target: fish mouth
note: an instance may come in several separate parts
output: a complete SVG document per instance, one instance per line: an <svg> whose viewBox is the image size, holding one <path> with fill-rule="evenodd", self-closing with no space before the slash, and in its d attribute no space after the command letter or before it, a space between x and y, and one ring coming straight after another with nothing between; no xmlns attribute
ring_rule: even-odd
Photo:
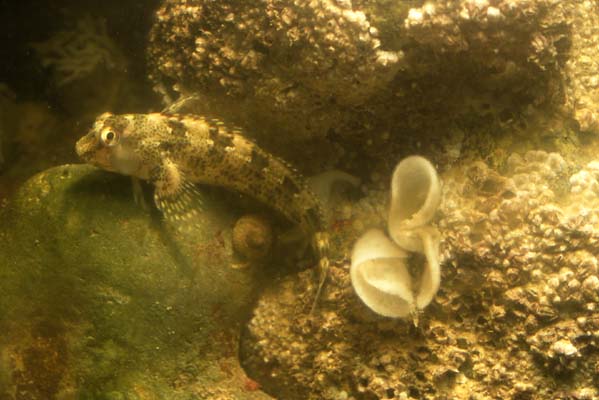
<svg viewBox="0 0 599 400"><path fill-rule="evenodd" d="M86 162L90 162L92 156L95 151L95 147L92 141L86 136L78 140L75 145L75 150L80 159Z"/></svg>
<svg viewBox="0 0 599 400"><path fill-rule="evenodd" d="M88 134L77 141L75 145L75 150L79 158L85 163L110 171L114 170L113 169L109 160L110 156L110 152L97 141L94 134Z"/></svg>

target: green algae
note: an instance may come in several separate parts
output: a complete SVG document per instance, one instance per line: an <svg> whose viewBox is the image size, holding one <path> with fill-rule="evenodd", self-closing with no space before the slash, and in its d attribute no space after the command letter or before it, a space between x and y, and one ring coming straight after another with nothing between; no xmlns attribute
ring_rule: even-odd
<svg viewBox="0 0 599 400"><path fill-rule="evenodd" d="M0 336L0 372L0 399L13 399L18 391L36 399L96 399L211 398L216 395L241 399L269 398L259 391L246 391L246 378L237 361L238 338L241 325L248 317L263 271L254 268L236 269L231 266L232 253L227 246L234 215L217 199L208 202L192 232L185 234L165 225L154 211L142 208L134 202L130 181L126 178L80 165L68 165L51 169L35 176L23 185L1 214L0 243L0 329L8 334Z"/></svg>

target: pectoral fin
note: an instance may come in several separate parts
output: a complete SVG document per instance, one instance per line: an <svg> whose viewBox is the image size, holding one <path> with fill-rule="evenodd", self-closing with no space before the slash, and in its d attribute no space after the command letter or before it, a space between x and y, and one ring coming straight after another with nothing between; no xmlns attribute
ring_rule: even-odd
<svg viewBox="0 0 599 400"><path fill-rule="evenodd" d="M202 202L203 195L199 190L196 185L186 180L184 176L174 163L168 160L163 163L163 164L155 173L152 179L155 185L154 200L157 207L161 212L167 221L180 223L190 220L197 215L202 208L203 200Z"/></svg>

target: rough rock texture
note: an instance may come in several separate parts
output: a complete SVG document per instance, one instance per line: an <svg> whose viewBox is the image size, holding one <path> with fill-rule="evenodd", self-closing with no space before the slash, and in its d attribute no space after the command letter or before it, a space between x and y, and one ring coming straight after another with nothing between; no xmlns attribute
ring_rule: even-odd
<svg viewBox="0 0 599 400"><path fill-rule="evenodd" d="M190 399L268 399L241 369L237 356L238 339L241 323L247 318L257 286L265 275L263 270L254 266L238 269L232 264L231 231L234 213L220 200L206 198L204 210L193 233L180 232L161 223L158 217L134 204L129 180L88 167L71 165L53 168L30 179L2 211L0 237L0 342L0 399Z"/></svg>
<svg viewBox="0 0 599 400"><path fill-rule="evenodd" d="M599 4L595 1L586 0L579 2L573 2L577 5L570 6L571 10L569 16L572 22L572 27L570 56L565 66L566 78L566 103L568 112L573 113L582 130L591 132L595 134L599 132L599 78L597 74L599 64L597 55L599 50Z"/></svg>
<svg viewBox="0 0 599 400"><path fill-rule="evenodd" d="M305 315L304 310L313 290L313 278L305 274L288 280L262 297L249 326L242 352L246 368L273 396L288 399L489 399L494 398L535 399L592 399L599 395L595 389L599 380L599 249L599 163L593 161L581 168L556 153L530 151L524 154L513 153L498 171L481 161L465 162L444 174L444 197L438 222L443 238L443 256L441 289L433 302L424 312L416 328L408 321L380 318L360 303L351 287L347 264L341 261L334 267L319 310L312 318ZM380 216L386 205L381 190L371 190L366 198L353 205L350 221L339 234L349 240L365 227L374 224L384 225ZM351 243L339 247L348 249Z"/></svg>
<svg viewBox="0 0 599 400"><path fill-rule="evenodd" d="M507 129L553 124L557 110L575 118L586 131L593 127L595 89L593 62L599 30L597 4L591 1L523 0L466 0L447 2L346 1L322 0L257 0L252 2L188 0L165 0L157 13L157 20L151 33L148 56L152 69L152 78L167 93L174 87L182 93L197 92L205 96L202 112L215 113L246 128L249 133L306 169L318 170L318 161L344 160L348 163L359 157L362 166L369 156L376 165L381 154L407 154L416 150L429 154L445 150L446 146L479 150L487 144L471 132L473 127L489 136L501 137ZM304 143L306 152L286 151L293 142ZM305 146L307 139L319 146Z"/></svg>
<svg viewBox="0 0 599 400"><path fill-rule="evenodd" d="M157 13L157 21L151 33L149 59L154 68L153 80L166 84L176 81L183 92L198 91L206 95L207 110L225 108L225 116L239 123L252 124L255 132L287 141L334 134L343 121L349 123L347 112L364 103L388 85L398 68L401 56L398 52L381 50L376 28L371 26L363 12L353 11L349 2L320 1L291 1L269 0L245 2L166 1Z"/></svg>
<svg viewBox="0 0 599 400"><path fill-rule="evenodd" d="M81 167L60 167L34 177L6 207L6 197L32 169L59 163L88 119L116 105L95 95L96 90L112 99L105 82L121 77L103 74L72 81L60 104L77 114L67 122L44 102L25 102L19 93L5 97L12 110L2 115L2 147L6 171L0 184L0 332L0 383L0 399L102 398L245 399L268 398L259 388L280 399L469 399L595 399L599 397L599 260L599 163L597 159L599 3L589 0L464 0L432 2L387 0L164 0L158 9L147 52L152 79L166 97L195 92L203 101L194 112L212 114L239 125L266 148L310 173L322 172L326 163L364 177L366 194L361 200L331 199L332 266L328 283L314 315L308 315L318 277L311 270L277 281L248 263L232 263L230 238L238 205L223 208L208 201L210 221L199 225L199 238L186 231L164 236L156 217L133 205L128 181ZM414 153L429 156L443 173L444 201L437 223L444 237L441 290L414 327L410 321L382 319L366 308L354 294L349 281L347 258L356 239L369 227L385 227L389 172L401 156ZM237 341L260 281L256 273L273 285L263 294L244 335L241 357L250 380L239 367ZM160 109L126 86L117 99L125 111ZM129 13L112 6L110 14L128 23ZM147 2L135 2L136 14L154 9ZM288 259L294 248L275 257L275 265ZM132 56L126 61L135 72L143 70ZM239 243L256 243L243 236L253 229L243 229Z"/></svg>

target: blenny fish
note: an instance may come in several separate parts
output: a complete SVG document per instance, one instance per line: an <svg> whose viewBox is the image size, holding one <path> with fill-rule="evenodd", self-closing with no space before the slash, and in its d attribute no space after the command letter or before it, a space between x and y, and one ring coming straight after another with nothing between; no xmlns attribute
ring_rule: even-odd
<svg viewBox="0 0 599 400"><path fill-rule="evenodd" d="M104 113L98 117L90 131L76 143L76 152L83 161L103 169L148 181L154 186L154 199L156 206L167 220L183 222L195 213L194 200L197 191L196 184L216 185L250 196L271 207L298 226L303 233L311 237L319 259L320 277L312 310L313 311L327 276L329 262L327 253L328 239L320 201L307 186L303 177L282 160L268 153L243 136L239 129L229 127L219 120L197 116L159 113L114 115L110 113Z"/></svg>

